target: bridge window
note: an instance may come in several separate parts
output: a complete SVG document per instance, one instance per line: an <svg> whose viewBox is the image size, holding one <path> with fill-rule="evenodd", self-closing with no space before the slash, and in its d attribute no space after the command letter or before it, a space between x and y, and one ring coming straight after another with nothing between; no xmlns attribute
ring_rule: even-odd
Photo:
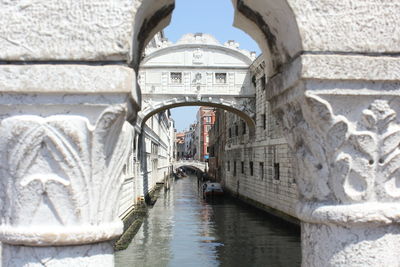
<svg viewBox="0 0 400 267"><path fill-rule="evenodd" d="M176 84L181 84L182 82L182 73L180 72L172 72L171 71L170 76L171 83Z"/></svg>
<svg viewBox="0 0 400 267"><path fill-rule="evenodd" d="M220 84L226 84L227 78L227 74L225 73L215 73L215 83Z"/></svg>
<svg viewBox="0 0 400 267"><path fill-rule="evenodd" d="M252 161L249 162L250 168L250 174L252 177L254 173L253 162Z"/></svg>

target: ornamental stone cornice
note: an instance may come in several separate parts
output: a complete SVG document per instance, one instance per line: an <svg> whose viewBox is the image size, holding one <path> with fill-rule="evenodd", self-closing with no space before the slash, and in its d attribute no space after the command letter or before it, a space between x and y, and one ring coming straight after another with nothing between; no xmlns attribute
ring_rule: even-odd
<svg viewBox="0 0 400 267"><path fill-rule="evenodd" d="M244 49L240 49L238 43L232 40L227 42L222 45L212 36L208 34L194 34L190 33L185 35L179 40L175 43L164 41L160 46L156 47L147 47L145 51L145 57L141 64L143 67L149 59L165 54L173 52L191 49L202 48L200 49L219 51L230 54L241 59L249 64L256 59L255 53Z"/></svg>
<svg viewBox="0 0 400 267"><path fill-rule="evenodd" d="M299 93L292 91L298 87L302 87L301 83L315 84L306 88L312 91L314 87L319 92L326 92L342 94L346 92L350 94L376 94L378 89L380 94L388 94L399 95L396 84L400 84L400 57L383 55L380 56L367 54L363 55L357 54L324 54L308 53L304 52L291 62L283 67L280 72L269 78L267 85L267 93L268 99L276 102L277 96L285 95L279 103L284 103L287 99ZM380 86L378 86L385 82L385 89ZM340 88L348 86L346 90L341 90ZM363 82L366 85L360 87ZM388 84L392 84L392 90ZM352 82L353 86L349 86ZM320 85L315 85L320 82ZM324 86L321 86L323 82Z"/></svg>
<svg viewBox="0 0 400 267"><path fill-rule="evenodd" d="M104 65L106 66L67 64L63 65L47 64L37 64L35 65L0 65L0 92L19 93L73 93L77 94L88 93L132 93L132 97L137 93L133 93L136 89L135 84L136 75L132 68L116 65Z"/></svg>

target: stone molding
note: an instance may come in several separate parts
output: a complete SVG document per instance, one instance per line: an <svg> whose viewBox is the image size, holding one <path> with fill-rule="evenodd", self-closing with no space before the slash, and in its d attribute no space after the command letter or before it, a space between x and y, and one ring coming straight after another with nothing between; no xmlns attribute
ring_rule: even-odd
<svg viewBox="0 0 400 267"><path fill-rule="evenodd" d="M83 93L132 93L132 97L136 95L136 75L133 69L124 66L114 65L99 66L81 65L72 64L68 65L41 64L37 65L0 65L0 91L14 93L74 93L78 94ZM136 97L134 100L138 101Z"/></svg>
<svg viewBox="0 0 400 267"><path fill-rule="evenodd" d="M328 203L302 202L296 206L296 214L298 218L304 222L311 223L331 224L344 226L368 224L382 225L397 224L400 222L400 205L397 203L383 203L373 202L343 205L332 205Z"/></svg>
<svg viewBox="0 0 400 267"><path fill-rule="evenodd" d="M367 54L363 55L351 54L305 54L301 56L302 66L301 76L305 79L341 80L357 80L380 81L400 81L400 57L381 55L377 55L375 56Z"/></svg>
<svg viewBox="0 0 400 267"><path fill-rule="evenodd" d="M389 56L385 55L374 55L330 54L312 54L305 52L297 57L291 62L282 67L281 72L269 78L267 85L267 96L269 100L294 88L302 81L324 81L325 83L329 81L337 83L340 82L351 82L355 83L376 81L374 82L387 82L398 83L400 79L400 57ZM352 91L358 94L361 88ZM322 86L318 91L324 89ZM343 92L343 90L339 90L338 93ZM384 91L381 93L388 93ZM391 93L397 94L392 91Z"/></svg>
<svg viewBox="0 0 400 267"><path fill-rule="evenodd" d="M1 242L14 245L39 246L55 246L78 245L102 242L114 239L121 235L123 231L123 225L122 221L118 220L110 223L103 223L99 225L81 225L64 227L62 226L47 226L39 229L28 226L22 227L0 226L0 238Z"/></svg>
<svg viewBox="0 0 400 267"><path fill-rule="evenodd" d="M119 190L123 181L121 173L131 148L125 145L131 143L132 132L125 128L127 109L125 103L108 107L99 117L93 126L85 116L71 115L57 115L42 117L34 115L14 115L3 119L0 124L0 148L2 152L0 156L0 215L0 241L13 244L36 245L34 246L77 244L98 242L113 238L122 232L122 223L117 219L118 215L113 203L118 203ZM77 234L71 237L67 234ZM27 228L35 230L30 232Z"/></svg>

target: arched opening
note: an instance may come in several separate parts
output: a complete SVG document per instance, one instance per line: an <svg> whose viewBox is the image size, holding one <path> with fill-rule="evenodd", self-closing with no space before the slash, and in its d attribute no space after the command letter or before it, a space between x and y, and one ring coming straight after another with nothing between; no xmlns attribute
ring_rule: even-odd
<svg viewBox="0 0 400 267"><path fill-rule="evenodd" d="M254 115L244 111L240 103L236 105L225 101L220 101L210 93L200 92L201 86L197 93L195 85L184 91L185 96L181 96L177 93L171 93L174 87L168 87L162 91L162 86L155 85L145 88L142 83L147 82L148 76L143 76L138 72L142 92L147 98L150 94L169 95L169 98L151 103L144 101L141 113L142 120L141 125L145 123L147 119L161 111L170 108L184 106L201 105L219 108L232 112L245 121L252 136L261 135L266 136L262 141L268 144L263 150L258 151L254 142L250 145L240 149L236 148L229 150L226 165L226 176L232 176L231 183L231 190L237 192L238 195L244 192L238 177L245 174L250 180L257 176L263 184L267 184L267 176L274 177L269 183L275 187L283 181L288 184L289 190L295 189L296 168L290 168L291 152L286 143L282 144L284 137L281 118L273 115L275 102L271 103L266 102L277 92L268 92L266 84L270 83L279 73L283 72L288 64L301 54L302 47L300 35L295 16L291 7L285 0L275 4L275 1L257 1L233 0L233 4L235 17L234 26L242 29L256 41L262 50L263 54L254 68L252 75L247 75L247 82L262 93L262 110L254 110ZM164 42L161 49L150 50L142 60L140 69L150 68L154 69L161 66L167 69L172 68L164 74L160 76L160 80L176 79L183 82L185 78L184 71L175 65L168 64L164 61L156 61L152 59L166 57L167 51L172 51L177 59L181 48L189 50L202 49L208 49L213 46L210 42L206 45L199 43L195 44L184 41L174 47ZM235 118L233 118L233 132L238 132L238 126ZM294 217L294 204L291 210L284 210ZM198 64L194 51L191 63ZM279 140L278 144L274 141L267 140L271 136ZM272 83L280 89L284 86L278 82ZM197 37L195 33L191 38L196 42ZM214 45L215 49L221 50L220 46ZM280 128L279 132L275 131L272 127ZM247 69L252 63L248 62ZM238 97L242 93L238 91ZM237 154L239 156L230 157ZM202 39L201 35L198 40Z"/></svg>
<svg viewBox="0 0 400 267"><path fill-rule="evenodd" d="M255 127L256 127L254 119L238 107L233 106L228 103L220 104L222 103L216 103L198 100L192 100L185 98L180 99L172 99L171 102L175 102L170 104L162 103L156 106L150 107L146 107L140 114L142 119L138 121L143 126L150 117L162 111L167 110L173 108L187 106L204 106L217 108L225 110L233 113L237 115L243 119L246 123L249 130L250 136L254 136L255 132Z"/></svg>
<svg viewBox="0 0 400 267"><path fill-rule="evenodd" d="M234 26L243 30L255 40L262 50L267 67L266 72L269 78L280 71L282 66L292 60L300 54L302 50L302 42L300 33L293 7L285 1L261 1L239 0L232 0L234 11ZM133 47L132 60L135 70L137 70L142 60L142 52L154 35L165 27L170 23L172 13L175 6L175 1L171 0L168 3L156 1L148 1L139 8L135 27L134 42L138 47Z"/></svg>
<svg viewBox="0 0 400 267"><path fill-rule="evenodd" d="M209 172L221 182L230 194L242 199L254 200L253 204L265 207L274 207L269 209L287 214L288 220L298 221L295 217L296 189L296 171L291 166L291 153L282 135L281 118L272 115L272 108L268 101L268 92L266 84L296 56L299 51L296 35L287 36L288 26L290 22L277 28L278 21L265 22L263 16L269 16L262 12L262 8L256 6L256 12L242 1L234 2L236 23L251 32L251 36L258 42L264 53L262 58L257 58L239 52L234 41L221 45L204 34L193 34L185 36L173 44L165 40L157 47L146 50L138 72L139 84L142 90L143 101L138 123L145 125L149 118L167 109L184 106L195 106L199 105L219 108L230 112L225 118L229 125L226 129L227 142L215 147L218 154L215 167ZM225 63L218 66L210 64L205 58L211 50L216 57L223 53L229 54L236 64L246 70L240 89L235 91L226 86L219 92L212 92L213 86L218 87L215 81L217 73L233 73ZM294 20L290 7L280 4L265 3L282 12L286 8L285 15ZM254 100L252 112L248 112L241 101L236 100L242 96ZM243 137L242 128L247 130L249 135L256 137L250 142ZM286 202L279 194L284 191L288 192L286 197L291 199ZM292 38L289 45L284 44L287 38ZM247 127L243 127L241 120L245 121ZM205 68L211 68L208 74ZM271 200L266 200L266 195Z"/></svg>

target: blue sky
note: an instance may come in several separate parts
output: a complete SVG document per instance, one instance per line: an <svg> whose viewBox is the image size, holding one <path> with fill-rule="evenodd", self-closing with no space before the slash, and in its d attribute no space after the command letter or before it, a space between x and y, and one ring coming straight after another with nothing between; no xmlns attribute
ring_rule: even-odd
<svg viewBox="0 0 400 267"><path fill-rule="evenodd" d="M218 40L223 43L229 40L234 40L240 43L240 48L256 52L258 55L261 51L255 41L249 36L241 30L232 26L233 22L233 16L234 12L231 0L176 0L175 10L173 12L171 23L164 31L165 35L170 41L175 42L183 35L187 33L207 33L212 35ZM183 107L179 108L171 109L172 114L178 132L188 128L189 125L195 121L198 107Z"/></svg>

